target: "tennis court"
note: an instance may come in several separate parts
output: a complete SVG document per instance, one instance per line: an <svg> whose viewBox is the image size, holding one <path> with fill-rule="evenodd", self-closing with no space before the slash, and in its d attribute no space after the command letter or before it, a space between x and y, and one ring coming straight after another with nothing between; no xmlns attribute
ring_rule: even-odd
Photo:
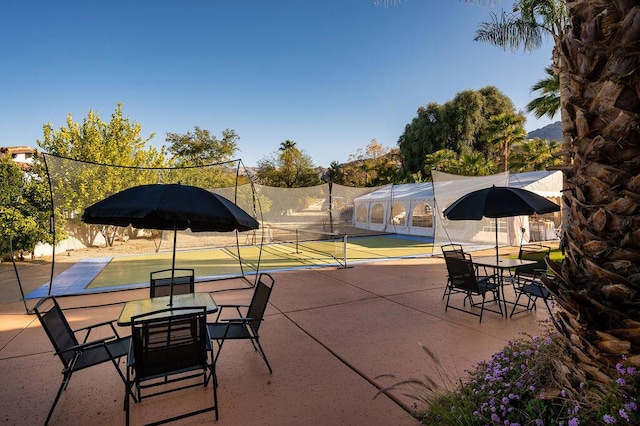
<svg viewBox="0 0 640 426"><path fill-rule="evenodd" d="M346 261L347 267L359 263L394 258L406 258L432 255L433 241L428 238L420 238L391 234L389 235L363 236L348 238L345 244L343 239L326 241L276 242L260 247L256 245L233 247L179 251L176 255L176 268L187 268L194 269L197 282L254 274L258 271L269 272L332 266L343 267ZM125 255L95 259L83 259L53 278L52 294L78 294L111 291L149 286L149 272L170 268L171 264L171 253L157 253L140 255ZM49 286L48 282L25 297L37 298L47 294Z"/></svg>

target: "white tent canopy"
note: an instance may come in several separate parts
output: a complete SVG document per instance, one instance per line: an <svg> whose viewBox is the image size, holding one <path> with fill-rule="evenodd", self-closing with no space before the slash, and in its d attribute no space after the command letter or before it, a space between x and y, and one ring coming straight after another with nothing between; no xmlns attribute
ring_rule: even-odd
<svg viewBox="0 0 640 426"><path fill-rule="evenodd" d="M505 173L484 177L472 177L451 175L440 173L438 179L434 178L436 188L432 182L411 184L391 185L354 199L354 223L356 227L370 230L431 237L436 237L443 233L442 239L453 240L447 233L446 227L451 226L451 222L441 217L441 212L456 199L471 191L493 185L506 185L526 189L559 203L562 189L562 173L558 171L536 171L509 175ZM515 245L521 242L528 242L533 234L533 230L529 231L529 218L522 217L506 220L499 228L499 232L503 231L499 238L502 245L508 243ZM480 230L461 238L466 241L480 243L486 239ZM476 223L481 230L484 226L487 235L487 244L495 239L495 234L488 228L492 226L493 220L486 223ZM539 235L536 239L546 239L548 233ZM524 237L520 230L525 229Z"/></svg>

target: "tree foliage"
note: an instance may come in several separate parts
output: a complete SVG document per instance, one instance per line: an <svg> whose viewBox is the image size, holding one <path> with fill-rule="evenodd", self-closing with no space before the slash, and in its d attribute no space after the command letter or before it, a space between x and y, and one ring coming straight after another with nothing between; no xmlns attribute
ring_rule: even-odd
<svg viewBox="0 0 640 426"><path fill-rule="evenodd" d="M480 135L488 123L490 117L504 113L515 113L512 101L493 86L488 86L477 91L469 90L458 93L453 100L449 101L442 105L433 102L424 107L420 107L417 112L417 116L406 127L398 142L400 154L404 160L404 166L407 172L415 173L425 169L425 156L445 148L460 154L475 151L487 152L486 143L480 139Z"/></svg>
<svg viewBox="0 0 640 426"><path fill-rule="evenodd" d="M13 161L9 155L0 155L0 253L5 254L11 253L11 247L14 252L32 252L38 242L50 242L51 238L49 232L50 196L42 175L34 168L25 172Z"/></svg>
<svg viewBox="0 0 640 426"><path fill-rule="evenodd" d="M185 134L167 133L165 141L169 144L167 150L172 156L170 161L173 166L180 168L187 168L197 166L218 165L214 167L206 167L199 169L197 174L189 170L175 170L171 173L173 181L207 188L229 186L234 186L236 182L236 172L230 162L237 153L238 149L237 141L241 138L233 130L227 129L222 132L222 138L219 139L208 130L195 126L193 131ZM241 181L246 182L247 180L244 176Z"/></svg>
<svg viewBox="0 0 640 426"><path fill-rule="evenodd" d="M509 159L509 155L513 144L523 142L527 134L524 128L525 117L520 114L503 113L490 117L488 125L484 129L481 135L481 140L485 141L488 145L488 149L493 153L492 157L498 157L499 171L508 171Z"/></svg>
<svg viewBox="0 0 640 426"><path fill-rule="evenodd" d="M553 68L550 66L545 68L546 77L540 80L532 86L531 90L532 92L539 91L540 95L528 103L526 107L527 112L533 112L536 118L540 118L546 116L551 119L552 119L560 109L560 80L558 75L554 73Z"/></svg>
<svg viewBox="0 0 640 426"><path fill-rule="evenodd" d="M257 175L262 184L275 187L290 188L297 188L313 186L320 184L320 179L314 169L311 158L302 150L298 149L294 141L288 140L281 143L278 151L265 157L258 162Z"/></svg>
<svg viewBox="0 0 640 426"><path fill-rule="evenodd" d="M109 122L103 121L98 114L91 110L81 124L74 121L71 113L67 116L66 125L56 130L51 123L43 125L43 140L38 140L38 144L43 151L53 155L95 163L95 167L70 168L58 171L59 177L51 183L54 195L56 226L61 227L67 225L67 230L85 245L91 245L96 235L96 226L82 224L80 217L84 208L114 193L131 186L157 182L157 174L137 167L160 167L165 165L165 156L164 149L146 148L146 144L154 135L144 140L141 135L141 125L124 116L122 110L122 104L118 104ZM100 164L121 166L124 168L101 167ZM103 228L99 231L107 235L107 229Z"/></svg>
<svg viewBox="0 0 640 426"><path fill-rule="evenodd" d="M560 147L557 141L549 141L538 138L534 138L520 143L513 146L511 154L509 158L509 170L513 172L521 172L539 170L545 170L551 167L558 166L562 163L559 152Z"/></svg>

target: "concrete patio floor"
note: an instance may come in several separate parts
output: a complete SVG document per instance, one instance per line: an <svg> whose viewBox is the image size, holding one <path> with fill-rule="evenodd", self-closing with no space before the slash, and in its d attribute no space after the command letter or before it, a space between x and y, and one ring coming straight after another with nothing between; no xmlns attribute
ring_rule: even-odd
<svg viewBox="0 0 640 426"><path fill-rule="evenodd" d="M442 296L446 279L446 270L442 259L420 258L362 264L346 269L329 268L273 273L276 282L261 332L261 341L273 368L273 375L247 341L227 342L217 364L220 425L418 425L410 413L414 401L398 389L379 394L380 390L402 380L428 376L438 381L442 371L453 382L481 360L487 360L510 340L520 337L522 332L537 334L540 330L538 322L547 316L544 308L507 319L486 311L481 324L477 317L453 310L446 312ZM43 424L61 380L61 365L35 315L27 315L13 280L3 280L0 309L0 376L3 382L0 392L0 423L10 425ZM123 424L126 418L123 409L124 386L110 363L75 373L60 399L50 424L61 425L100 425ZM59 298L74 329L118 316L125 301L148 297L148 288L107 293ZM147 399L131 408L132 424L137 425L175 415L189 408L204 407L212 399L210 385ZM196 291L210 291L218 304L248 302L253 292L240 279L196 284ZM178 424L208 424L214 422L213 412L184 420ZM426 345L441 361L437 368L420 345ZM35 267L24 275L42 284L41 274ZM121 328L121 334L129 334L128 328Z"/></svg>

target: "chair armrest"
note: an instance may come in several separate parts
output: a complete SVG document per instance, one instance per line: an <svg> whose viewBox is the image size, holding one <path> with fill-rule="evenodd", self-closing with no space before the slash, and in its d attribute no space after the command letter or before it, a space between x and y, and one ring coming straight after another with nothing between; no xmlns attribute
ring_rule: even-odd
<svg viewBox="0 0 640 426"><path fill-rule="evenodd" d="M118 338L120 337L117 330L114 325L117 320L110 320L88 326L80 328L74 330L74 334L75 333L86 330L87 332L83 340L83 344L87 341L92 330L96 328L105 326L109 325L114 334L113 338Z"/></svg>
<svg viewBox="0 0 640 426"><path fill-rule="evenodd" d="M242 304L225 304L223 305L218 305L218 310L216 318L215 322L216 321L217 323L220 319L220 317L224 308L235 308L238 314L238 315L242 316L242 314L240 310L240 308L248 308L249 306L250 305Z"/></svg>
<svg viewBox="0 0 640 426"><path fill-rule="evenodd" d="M114 337L106 337L108 338L103 338L71 346L55 352L56 356L57 355L73 351L82 350L90 348L101 345L106 346L106 342L112 339Z"/></svg>
<svg viewBox="0 0 640 426"><path fill-rule="evenodd" d="M230 318L220 319L222 320L216 322L220 323L246 323L254 321L260 321L264 320L262 318L244 317L240 317L236 318Z"/></svg>

